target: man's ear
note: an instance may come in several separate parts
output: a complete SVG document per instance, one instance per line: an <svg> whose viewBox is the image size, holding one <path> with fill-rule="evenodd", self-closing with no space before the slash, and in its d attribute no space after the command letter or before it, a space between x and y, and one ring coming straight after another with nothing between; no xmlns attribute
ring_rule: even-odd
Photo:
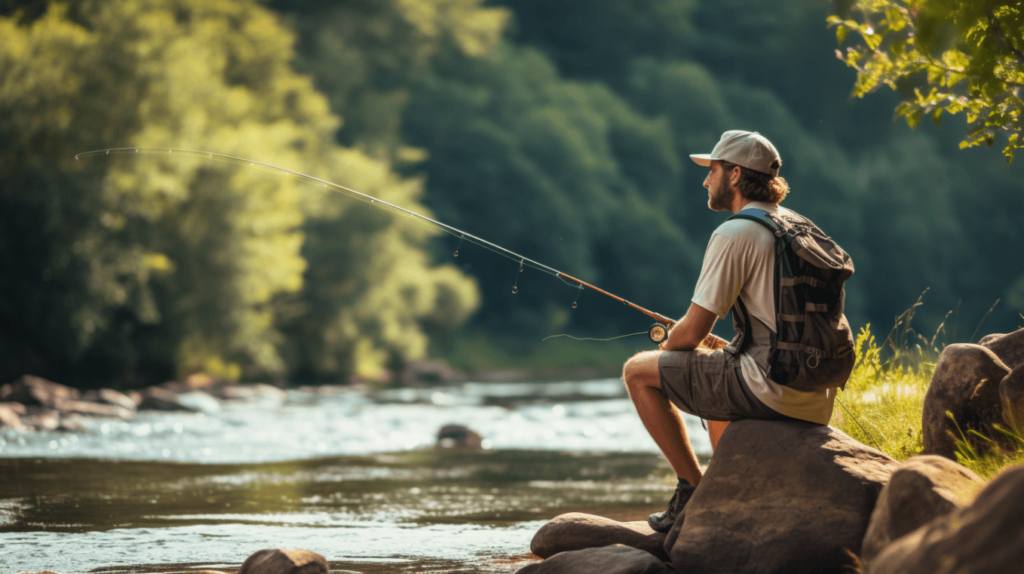
<svg viewBox="0 0 1024 574"><path fill-rule="evenodd" d="M732 170L730 170L729 177L730 185L734 186L738 185L742 175L742 172L740 166L734 166Z"/></svg>

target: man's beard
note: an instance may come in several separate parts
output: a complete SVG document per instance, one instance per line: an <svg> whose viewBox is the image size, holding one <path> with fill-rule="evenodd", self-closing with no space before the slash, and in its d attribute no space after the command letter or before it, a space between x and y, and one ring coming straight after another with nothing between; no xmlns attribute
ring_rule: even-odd
<svg viewBox="0 0 1024 574"><path fill-rule="evenodd" d="M730 186L726 176L722 178L717 189L710 190L708 205L711 210L716 211L730 211L733 197L735 192Z"/></svg>

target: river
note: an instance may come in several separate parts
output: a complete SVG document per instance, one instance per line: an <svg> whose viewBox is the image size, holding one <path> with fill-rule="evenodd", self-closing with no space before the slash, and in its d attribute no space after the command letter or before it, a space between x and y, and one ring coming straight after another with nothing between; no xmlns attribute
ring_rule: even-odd
<svg viewBox="0 0 1024 574"><path fill-rule="evenodd" d="M347 387L289 390L286 396L238 402L199 401L203 413L141 412L133 421L82 419L84 433L0 433L0 572L36 571L125 573L182 572L206 568L233 570L252 552L268 547L309 549L326 556L334 573L423 572L510 573L530 562L529 541L545 520L564 512L581 511L634 521L663 508L675 485L672 472L645 431L618 379L544 383L475 383L427 389L370 390ZM436 448L437 429L450 422L465 425L484 437L481 450ZM711 448L698 420L686 418L698 454L708 456Z"/></svg>

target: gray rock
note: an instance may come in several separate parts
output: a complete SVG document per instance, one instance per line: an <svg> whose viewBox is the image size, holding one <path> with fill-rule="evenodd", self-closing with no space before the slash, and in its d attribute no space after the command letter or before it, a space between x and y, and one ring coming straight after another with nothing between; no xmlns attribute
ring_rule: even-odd
<svg viewBox="0 0 1024 574"><path fill-rule="evenodd" d="M971 505L936 519L891 544L866 567L865 574L968 574L974 573L997 574L1020 574L1024 564L1024 466L1016 466L1003 471L982 490Z"/></svg>
<svg viewBox="0 0 1024 574"><path fill-rule="evenodd" d="M987 447L980 440L968 434L969 429L974 429L991 438L997 438L992 425L1002 422L1002 411L998 385L1010 371L993 351L980 345L968 344L954 344L948 346L941 354L924 400L922 422L924 454L933 454L955 459L955 441L962 434L978 448ZM946 415L947 411L953 415L955 422Z"/></svg>
<svg viewBox="0 0 1024 574"><path fill-rule="evenodd" d="M988 348L996 354L1008 368L1012 369L1024 363L1024 329L1020 329L1008 334L1001 334L985 336L979 343L979 344Z"/></svg>
<svg viewBox="0 0 1024 574"><path fill-rule="evenodd" d="M882 490L875 507L863 544L861 555L862 562L869 563L893 541L921 527L937 517L946 515L969 504L985 482L970 470L943 457L928 455L920 455L904 461L892 475L889 482Z"/></svg>
<svg viewBox="0 0 1024 574"><path fill-rule="evenodd" d="M541 562L528 565L515 574L580 574L584 573L605 574L676 574L676 571L648 552L622 545L613 545L600 548L591 548L559 553Z"/></svg>
<svg viewBox="0 0 1024 574"><path fill-rule="evenodd" d="M54 408L59 400L71 400L80 398L81 394L78 390L32 375L25 374L19 381L12 384L3 400L20 403L29 406Z"/></svg>
<svg viewBox="0 0 1024 574"><path fill-rule="evenodd" d="M20 415L25 413L25 407L19 403L0 403L0 428L9 428L20 431L26 430L26 427L22 424ZM15 405L20 408L16 409Z"/></svg>
<svg viewBox="0 0 1024 574"><path fill-rule="evenodd" d="M1002 408L1002 420L1010 428L1015 429L1019 432L1024 432L1024 363L1016 367L1000 382L999 391Z"/></svg>
<svg viewBox="0 0 1024 574"><path fill-rule="evenodd" d="M664 561L668 561L668 555L664 548L665 534L656 532L645 521L621 522L607 518L581 513L569 513L555 517L538 530L531 542L531 552L542 558L547 558L561 552L608 546L619 544L646 551Z"/></svg>
<svg viewBox="0 0 1024 574"><path fill-rule="evenodd" d="M328 566L324 557L314 552L305 550L275 549L263 549L249 556L239 569L238 574L329 574Z"/></svg>
<svg viewBox="0 0 1024 574"><path fill-rule="evenodd" d="M197 412L199 410L186 405L178 400L178 395L161 387L150 387L141 391L142 399L137 409L141 410L180 411Z"/></svg>
<svg viewBox="0 0 1024 574"><path fill-rule="evenodd" d="M728 425L700 483L665 541L673 566L681 573L783 573L794 572L839 573L855 562L848 552L859 553L877 497L898 464L880 451L861 444L835 428L801 422L742 420Z"/></svg>

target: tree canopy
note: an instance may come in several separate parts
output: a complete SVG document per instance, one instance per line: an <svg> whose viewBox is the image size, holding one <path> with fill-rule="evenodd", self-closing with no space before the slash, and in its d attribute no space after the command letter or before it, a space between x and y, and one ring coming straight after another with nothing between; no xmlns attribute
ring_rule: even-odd
<svg viewBox="0 0 1024 574"><path fill-rule="evenodd" d="M308 0L89 0L65 5L38 0L0 2L0 290L0 371L7 380L28 371L80 384L142 385L200 370L226 376L330 381L356 374L373 378L445 347L430 342L492 338L496 347L562 332L607 337L646 329L648 319L623 306L471 247L434 229L254 168L171 154L72 159L80 151L117 146L192 148L249 157L328 179L443 220L670 316L687 310L708 238L726 215L708 212L703 170L687 156L710 149L725 129L756 129L777 144L792 192L784 204L812 218L852 254L858 271L846 287L850 322L887 324L929 289L917 316L925 329L937 329L949 310L960 309L944 326L953 341L963 339L997 298L1003 301L985 325L1002 330L1016 328L1024 311L1024 261L1014 255L1024 211L1021 170L984 150L958 150L959 134L924 124L916 130L888 121L889 109L927 93L928 72L888 77L897 91L850 99L855 72L832 59L837 27L865 40L886 35L859 67L879 72L901 34L934 59L957 49L982 78L985 62L969 42L994 50L993 39L928 22L944 2L923 2L901 31L887 29L879 12L844 12L831 30L824 21L838 9L829 0L593 1L369 0L329 3ZM990 81L972 96L970 76L939 89L972 101L1006 84L1007 54L995 54ZM961 5L947 20L982 23L980 13ZM1017 22L993 4L1002 31ZM982 109L976 123L998 119Z"/></svg>
<svg viewBox="0 0 1024 574"><path fill-rule="evenodd" d="M175 156L73 161L76 152L115 146L198 148L260 159L349 184L416 209L421 183L395 174L387 161L334 143L340 121L309 79L291 69L293 36L273 12L252 1L149 0L54 4L34 22L0 18L0 146L0 194L0 269L5 278L0 305L6 377L30 370L63 378L131 385L201 369L225 376L285 373L292 369L336 377L352 372L376 376L394 356L417 357L426 353L421 318L448 327L464 319L476 303L474 284L452 267L435 267L422 249L433 231L394 219L366 217L361 208L290 180L238 167ZM311 266L326 226L336 267ZM313 330L320 345L306 347L282 337L282 329ZM315 305L324 290L333 291L332 306Z"/></svg>

